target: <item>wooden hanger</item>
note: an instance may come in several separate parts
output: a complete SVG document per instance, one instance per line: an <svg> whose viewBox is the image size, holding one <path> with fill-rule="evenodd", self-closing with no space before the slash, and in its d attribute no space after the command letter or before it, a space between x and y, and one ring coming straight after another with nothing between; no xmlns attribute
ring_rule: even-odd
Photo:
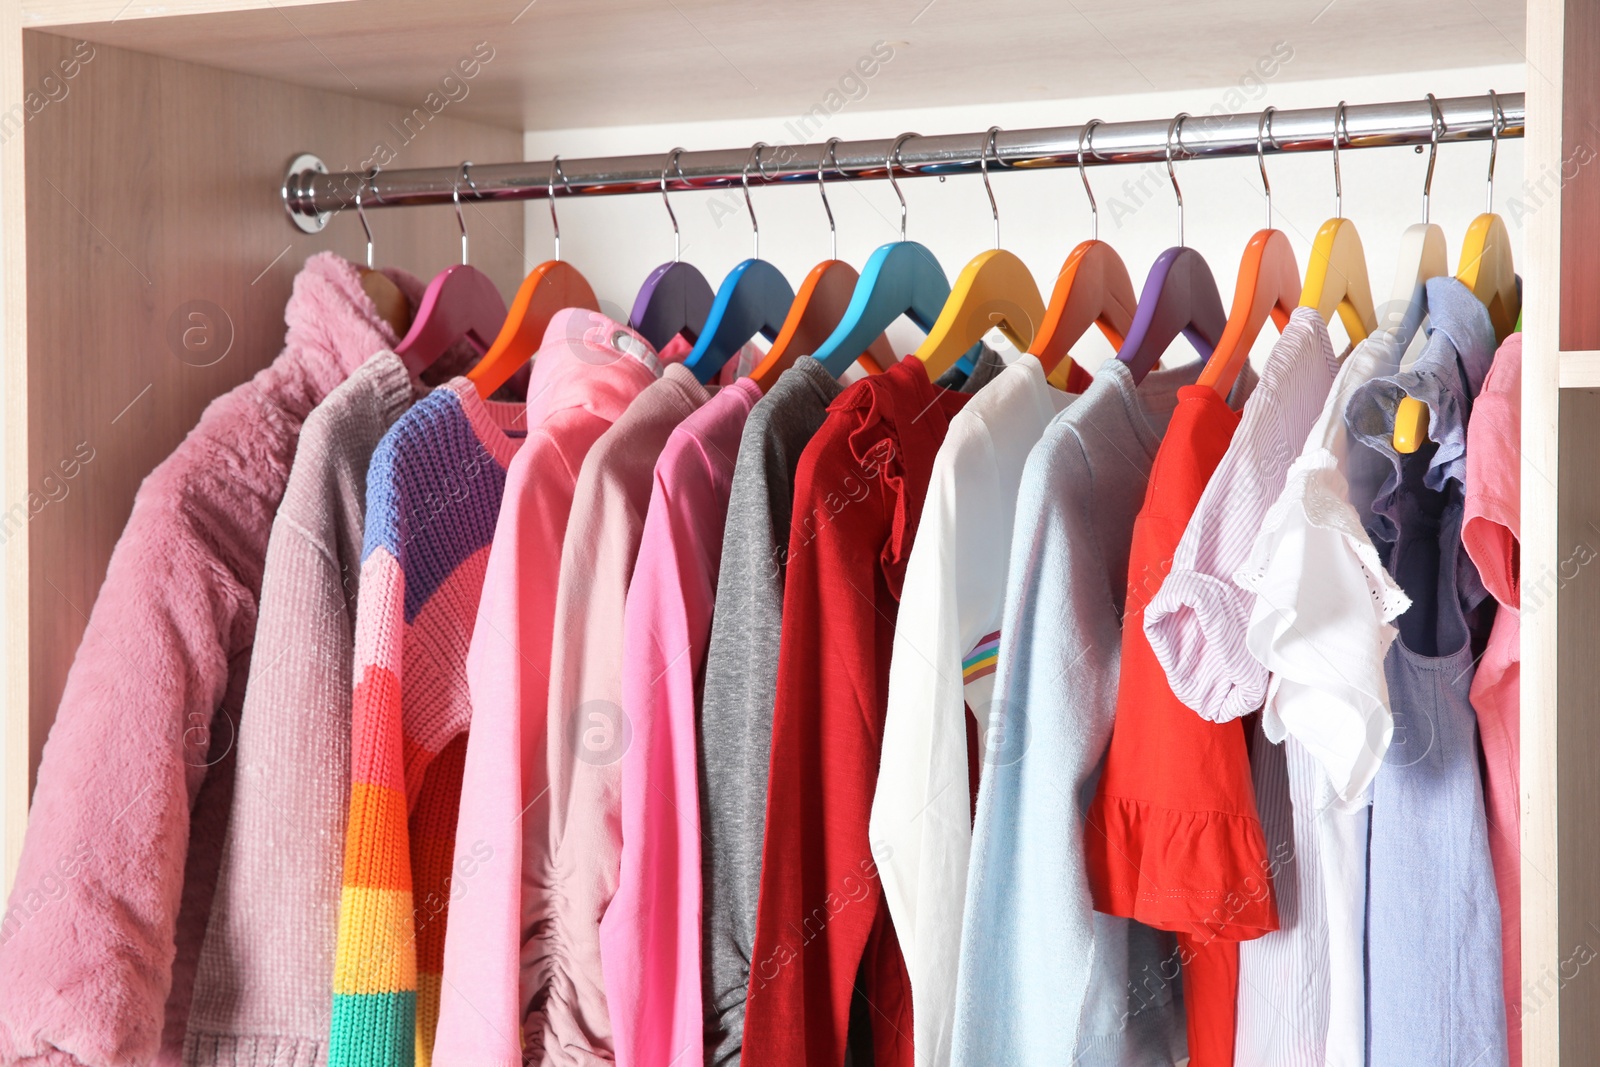
<svg viewBox="0 0 1600 1067"><path fill-rule="evenodd" d="M462 263L448 267L432 280L425 291L409 330L394 350L415 379L450 346L464 338L480 355L485 352L506 318L506 307L498 288L488 276L468 263L467 233L460 203L458 182L453 196L462 238ZM464 163L461 170L464 177L471 163Z"/></svg>
<svg viewBox="0 0 1600 1067"><path fill-rule="evenodd" d="M630 316L630 325L658 351L679 334L693 341L698 338L714 301L713 292L709 283L698 269L681 261L681 236L676 218L667 196L667 168L677 166L680 179L684 176L678 159L684 150L680 146L672 150L661 174L660 189L674 232L674 259L658 267L647 277L635 299Z"/></svg>
<svg viewBox="0 0 1600 1067"><path fill-rule="evenodd" d="M1200 253L1184 245L1183 202L1173 167L1173 136L1181 136L1181 125L1188 113L1180 113L1168 128L1167 166L1179 207L1180 244L1163 252L1153 265L1138 302L1136 315L1116 358L1128 364L1136 383L1141 382L1181 331L1203 357L1209 357L1220 340L1227 320L1212 272Z"/></svg>
<svg viewBox="0 0 1600 1067"><path fill-rule="evenodd" d="M999 127L988 128L979 164L990 201L995 231L995 247L978 255L964 267L932 328L915 355L925 363L930 380L939 378L992 328L997 327L1022 351L1027 351L1044 316L1044 305L1030 272L1017 256L1000 248L998 211L989 180L986 161L994 149Z"/></svg>
<svg viewBox="0 0 1600 1067"><path fill-rule="evenodd" d="M1397 358L1402 357L1427 315L1427 280L1449 273L1446 239L1442 228L1430 222L1431 188L1439 139L1445 131L1443 116L1432 93L1427 95L1433 113L1430 152L1423 193L1423 221L1408 227L1403 233L1390 301L1385 306L1382 325L1396 345Z"/></svg>
<svg viewBox="0 0 1600 1067"><path fill-rule="evenodd" d="M552 160L546 187L554 235L554 258L538 265L527 275L514 297L509 312L489 349L467 375L484 398L492 395L535 355L542 344L549 324L558 311L568 308L581 308L598 312L599 304L591 286L579 271L561 260L559 225L555 207L554 180L558 175L567 187L557 155Z"/></svg>
<svg viewBox="0 0 1600 1067"><path fill-rule="evenodd" d="M1298 265L1287 235L1273 227L1271 191L1264 164L1263 135L1274 109L1267 108L1258 123L1258 162L1266 195L1267 226L1252 237L1241 260L1232 307L1222 336L1202 371L1197 383L1211 388L1226 399L1248 357L1253 344L1269 315L1281 333L1286 326L1302 292Z"/></svg>
<svg viewBox="0 0 1600 1067"><path fill-rule="evenodd" d="M1084 169L1083 157L1086 137L1092 139L1092 129L1103 122L1098 118L1089 120L1079 131L1078 169L1091 210L1091 239L1076 246L1064 262L1029 353L1039 359L1051 385L1073 392L1081 392L1093 378L1071 358L1069 350L1091 326L1097 326L1114 347L1120 349L1132 324L1137 302L1126 265L1111 246L1098 240L1098 207Z"/></svg>
<svg viewBox="0 0 1600 1067"><path fill-rule="evenodd" d="M365 266L357 265L359 280L364 292L371 299L378 314L391 328L397 340L405 336L411 324L413 312L408 298L390 278L373 267L373 242L372 235L364 214L363 196L367 183L376 177L377 167L364 175L355 195L356 212L365 234L367 253Z"/></svg>
<svg viewBox="0 0 1600 1067"><path fill-rule="evenodd" d="M1520 316L1520 293L1514 268L1509 234L1502 217L1493 212L1493 180L1499 134L1504 122L1496 94L1491 90L1489 94L1493 111L1486 211L1473 220L1464 239L1456 277L1486 306L1497 344L1514 331ZM1429 409L1420 401L1408 396L1402 398L1397 408L1393 436L1395 451L1405 454L1415 453L1429 437Z"/></svg>
<svg viewBox="0 0 1600 1067"><path fill-rule="evenodd" d="M1342 216L1342 187L1338 159L1341 130L1345 129L1345 101L1337 105L1332 145L1336 194L1336 215L1319 229L1310 254L1299 306L1315 308L1325 323L1330 321L1336 310L1352 343L1358 343L1377 328L1376 316L1363 248L1354 224Z"/></svg>
<svg viewBox="0 0 1600 1067"><path fill-rule="evenodd" d="M771 341L781 330L794 300L793 290L777 268L759 257L759 228L749 193L748 171L752 161L760 166L760 152L769 145L758 141L752 148L742 176L744 195L753 231L753 256L731 270L719 290L700 335L683 364L704 384L715 378L731 355L737 352L759 332Z"/></svg>
<svg viewBox="0 0 1600 1067"><path fill-rule="evenodd" d="M796 294L785 321L767 354L752 372L751 379L765 392L802 355L815 351L842 319L859 278L857 270L837 257L837 230L825 189L824 166L830 157L838 170L835 147L841 139L833 136L827 142L817 170L818 187L830 228L830 257L812 269ZM880 333L856 362L869 373L879 373L893 364L894 356L886 337Z"/></svg>
<svg viewBox="0 0 1600 1067"><path fill-rule="evenodd" d="M813 354L837 378L892 323L904 314L925 330L931 330L944 306L950 290L946 275L929 249L919 243L906 240L906 203L895 179L894 166L904 141L917 134L907 132L896 139L886 160L887 175L901 205L901 240L880 246L869 259L861 274L842 319Z"/></svg>

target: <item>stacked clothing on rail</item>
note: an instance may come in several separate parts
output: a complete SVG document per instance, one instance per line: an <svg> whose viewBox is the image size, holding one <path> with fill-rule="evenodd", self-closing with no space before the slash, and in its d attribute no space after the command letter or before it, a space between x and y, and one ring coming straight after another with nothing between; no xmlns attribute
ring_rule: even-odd
<svg viewBox="0 0 1600 1067"><path fill-rule="evenodd" d="M658 350L630 326L577 307L555 315L518 398L482 397L455 349L424 380L410 373L352 264L323 253L297 278L282 355L219 401L141 488L77 653L42 762L20 868L0 934L0 1063L508 1067L529 1064L964 1067L1065 1062L1114 1065L1520 1064L1518 558L1520 333L1497 344L1485 307L1453 278L1428 281L1429 332L1412 360L1381 330L1339 357L1315 308L1295 310L1262 364L1219 394L1181 354L1142 378L1117 358L1057 389L1039 358L984 349L972 368L934 381L916 356L841 380L805 355L764 388L745 375L762 354L750 345L710 384L689 371L681 338ZM1427 406L1428 440L1397 448L1395 414L1407 396Z"/></svg>

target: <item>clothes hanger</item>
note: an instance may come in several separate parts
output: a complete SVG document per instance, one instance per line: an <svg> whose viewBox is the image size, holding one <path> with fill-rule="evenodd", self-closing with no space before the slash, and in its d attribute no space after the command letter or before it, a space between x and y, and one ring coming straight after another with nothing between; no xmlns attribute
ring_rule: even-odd
<svg viewBox="0 0 1600 1067"><path fill-rule="evenodd" d="M753 256L734 267L723 281L694 346L683 364L702 383L711 381L731 356L758 333L772 341L782 328L794 300L793 290L777 268L759 257L759 227L749 194L748 172L753 161L759 168L761 151L770 146L758 141L751 149L741 177L745 201L752 225Z"/></svg>
<svg viewBox="0 0 1600 1067"><path fill-rule="evenodd" d="M1341 100L1336 109L1332 145L1336 198L1336 215L1322 226L1314 240L1299 305L1315 308L1326 323L1337 310L1352 345L1375 331L1377 323L1363 248L1354 224L1342 216L1342 186L1338 158L1341 130L1346 137L1345 102Z"/></svg>
<svg viewBox="0 0 1600 1067"><path fill-rule="evenodd" d="M547 194L554 235L554 258L537 265L520 285L497 336L483 357L467 374L483 398L492 395L531 359L543 343L546 330L557 311L569 308L581 308L599 312L599 303L590 285L581 273L561 259L559 222L556 211L554 182L558 175L569 195L570 189L557 156L552 159L547 180Z"/></svg>
<svg viewBox="0 0 1600 1067"><path fill-rule="evenodd" d="M830 256L807 275L797 293L782 327L767 354L752 372L751 379L765 392L800 356L816 349L841 321L859 278L858 272L849 264L837 258L837 229L825 189L824 166L830 158L838 169L835 147L841 139L834 136L827 141L817 169L818 187L830 228ZM894 363L893 350L881 332L868 346L856 363L869 373L879 373Z"/></svg>
<svg viewBox="0 0 1600 1067"><path fill-rule="evenodd" d="M1202 357L1210 357L1221 337L1227 321L1213 274L1200 253L1184 245L1184 205L1173 165L1174 138L1181 144L1181 125L1189 114L1180 112L1169 125L1165 162L1177 201L1179 217L1179 244L1163 252L1154 263L1141 293L1134 320L1116 357L1129 365L1136 384L1141 381L1180 332L1184 334Z"/></svg>
<svg viewBox="0 0 1600 1067"><path fill-rule="evenodd" d="M879 334L904 314L926 331L933 327L950 292L947 277L930 250L919 243L906 240L906 201L898 186L894 169L904 142L918 134L906 132L895 139L885 159L887 176L901 206L901 239L879 247L870 257L856 285L849 304L839 324L813 354L837 378Z"/></svg>
<svg viewBox="0 0 1600 1067"><path fill-rule="evenodd" d="M1091 211L1091 239L1080 243L1070 252L1059 273L1051 297L1029 353L1039 358L1050 384L1070 392L1082 392L1093 378L1071 358L1069 350L1092 325L1097 326L1114 347L1120 349L1134 318L1137 302L1129 274L1121 257L1111 246L1098 240L1098 206L1086 176L1083 162L1086 137L1092 154L1092 128L1103 123L1099 118L1089 120L1080 129L1077 160L1079 173Z"/></svg>
<svg viewBox="0 0 1600 1067"><path fill-rule="evenodd" d="M378 314L392 329L397 339L405 337L411 325L413 310L407 297L389 277L373 267L373 238L364 213L363 194L368 182L376 178L379 169L375 167L368 173L363 175L355 197L356 212L366 237L366 266L358 266L358 276L363 290L372 301Z"/></svg>
<svg viewBox="0 0 1600 1067"><path fill-rule="evenodd" d="M1431 189L1439 141L1446 129L1436 98L1430 93L1428 99L1432 113L1429 160L1423 190L1423 221L1408 227L1403 234L1391 298L1384 310L1384 328L1396 344L1396 351L1403 354L1417 335L1428 310L1426 281L1449 274L1446 238L1443 229L1430 221Z"/></svg>
<svg viewBox="0 0 1600 1067"><path fill-rule="evenodd" d="M1486 211L1473 220L1464 240L1456 278L1486 305L1497 344L1513 331L1520 315L1520 293L1513 263L1509 234L1502 217L1493 212L1493 182L1499 135L1504 125L1504 118L1495 91L1489 93L1492 108L1491 149L1488 173ZM1429 437L1429 409L1420 401L1408 396L1401 399L1396 412L1393 441L1396 451L1404 454L1415 453Z"/></svg>
<svg viewBox="0 0 1600 1067"><path fill-rule="evenodd" d="M1000 248L998 208L990 183L987 165L991 151L999 159L996 143L999 127L991 126L986 133L980 156L980 170L993 215L995 246L973 258L960 273L932 328L914 354L925 363L930 380L938 379L991 329L997 327L1022 351L1028 350L1044 314L1044 304L1031 273L1017 256Z"/></svg>
<svg viewBox="0 0 1600 1067"><path fill-rule="evenodd" d="M1273 107L1266 108L1258 121L1257 151L1266 201L1266 226L1251 238L1241 260L1231 310L1222 336L1196 383L1213 389L1226 399L1255 342L1269 315L1281 333L1288 323L1302 288L1297 262L1287 235L1273 226L1271 189L1264 162L1263 136L1268 132Z"/></svg>
<svg viewBox="0 0 1600 1067"><path fill-rule="evenodd" d="M431 281L425 291L409 331L394 350L415 378L455 342L464 339L481 355L487 349L506 316L505 301L489 276L468 264L468 239L460 202L458 177L453 193L462 243L462 262L446 268ZM464 176L471 164L464 161L460 172Z"/></svg>
<svg viewBox="0 0 1600 1067"><path fill-rule="evenodd" d="M676 166L679 178L685 180L679 160L684 149L679 147L672 149L661 173L660 189L674 232L674 259L651 272L637 294L630 316L630 325L659 351L680 334L692 341L698 339L714 299L709 283L698 269L681 261L681 233L667 194L667 168Z"/></svg>

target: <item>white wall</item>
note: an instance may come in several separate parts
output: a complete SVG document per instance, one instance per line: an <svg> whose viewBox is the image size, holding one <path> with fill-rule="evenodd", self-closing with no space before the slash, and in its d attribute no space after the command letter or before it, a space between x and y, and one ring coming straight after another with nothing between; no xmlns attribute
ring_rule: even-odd
<svg viewBox="0 0 1600 1067"><path fill-rule="evenodd" d="M931 134L1072 124L1095 116L1110 121L1168 116L1178 112L1237 111L1365 103L1524 89L1526 73L1519 65L1295 83L1292 54L1270 82L1070 101L872 111L871 89L800 138L792 117L535 132L525 135L526 158L575 157L733 147L763 140L776 144L890 136L908 130ZM560 201L564 257L586 273L610 314L623 318L644 275L672 255L671 230L658 195L636 195ZM992 178L1000 209L1002 244L1029 264L1046 299L1065 254L1090 233L1087 203L1075 169L1003 172ZM1341 152L1345 215L1359 224L1377 301L1387 299L1401 232L1419 219L1426 152L1392 148ZM1254 158L1181 161L1176 167L1185 198L1187 242L1207 256L1227 305L1242 250L1263 221L1264 203ZM1177 212L1162 164L1090 168L1089 176L1100 205L1100 236L1122 253L1138 290L1153 259L1177 240ZM901 182L909 204L909 237L931 247L952 279L970 257L992 245L992 221L979 176L961 175L942 182L929 176ZM814 184L752 192L761 228L761 251L795 284L829 252L826 221ZM738 188L672 194L688 261L701 268L713 285L751 250L749 223ZM1333 212L1332 160L1326 152L1269 157L1276 225L1290 236L1302 267L1317 229ZM1465 228L1484 205L1488 144L1442 145L1433 187L1432 219L1445 229L1453 266ZM840 257L860 265L877 245L898 237L899 207L886 181L834 183L829 194L838 223ZM1496 200L1519 253L1527 216L1511 201L1521 195L1523 151L1520 140L1503 140L1497 167ZM527 211L528 266L550 256L550 221L543 202ZM1112 350L1093 330L1078 350L1091 367ZM890 332L897 349L910 351L920 334L904 321ZM1262 359L1275 332L1267 329L1253 356ZM892 58L876 77L893 77Z"/></svg>

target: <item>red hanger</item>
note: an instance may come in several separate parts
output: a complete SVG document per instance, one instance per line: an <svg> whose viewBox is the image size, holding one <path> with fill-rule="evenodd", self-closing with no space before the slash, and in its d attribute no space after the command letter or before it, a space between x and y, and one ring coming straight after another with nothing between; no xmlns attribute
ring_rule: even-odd
<svg viewBox="0 0 1600 1067"><path fill-rule="evenodd" d="M555 258L538 265L527 276L519 288L498 332L484 356L467 375L482 396L488 397L508 381L539 349L550 321L558 311L573 307L599 311L599 305L592 288L580 272L560 259L559 226L554 204L553 181L559 174L565 187L566 180L560 169L559 156L552 160L547 187L555 239Z"/></svg>
<svg viewBox="0 0 1600 1067"><path fill-rule="evenodd" d="M1098 240L1098 208L1084 171L1083 156L1087 137L1092 151L1092 129L1103 120L1091 119L1079 130L1078 167L1092 213L1092 237L1073 249L1060 270L1041 325L1028 353L1039 358L1051 383L1070 392L1081 392L1093 380L1089 372L1074 362L1068 351L1092 325L1097 326L1114 347L1120 349L1131 327L1138 302L1125 263L1111 246Z"/></svg>
<svg viewBox="0 0 1600 1067"><path fill-rule="evenodd" d="M824 165L831 156L837 169L835 147L840 139L834 136L828 140L817 173L819 190L829 222L832 252L829 259L815 266L803 281L780 331L765 357L752 371L751 378L765 392L800 356L814 352L839 324L853 295L860 274L851 265L837 258L837 233L823 178ZM891 366L895 358L886 336L880 333L856 362L868 373L879 373Z"/></svg>
<svg viewBox="0 0 1600 1067"><path fill-rule="evenodd" d="M413 377L418 376L455 342L465 338L481 355L489 346L490 339L506 317L504 300L493 281L481 271L468 265L467 233L460 206L459 183L455 193L455 205L462 236L462 263L446 268L429 283L408 331L395 349ZM463 177L471 163L463 163Z"/></svg>

